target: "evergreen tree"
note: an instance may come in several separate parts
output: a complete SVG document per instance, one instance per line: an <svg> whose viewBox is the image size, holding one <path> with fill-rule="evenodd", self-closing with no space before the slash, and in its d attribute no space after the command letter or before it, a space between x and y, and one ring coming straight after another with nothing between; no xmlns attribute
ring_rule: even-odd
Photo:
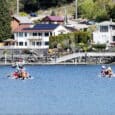
<svg viewBox="0 0 115 115"><path fill-rule="evenodd" d="M115 5L110 9L109 10L110 18L112 18L115 22Z"/></svg>
<svg viewBox="0 0 115 115"><path fill-rule="evenodd" d="M0 0L0 41L7 40L5 39L11 38L11 24L10 26L11 22L11 19L8 7L8 3L7 0Z"/></svg>

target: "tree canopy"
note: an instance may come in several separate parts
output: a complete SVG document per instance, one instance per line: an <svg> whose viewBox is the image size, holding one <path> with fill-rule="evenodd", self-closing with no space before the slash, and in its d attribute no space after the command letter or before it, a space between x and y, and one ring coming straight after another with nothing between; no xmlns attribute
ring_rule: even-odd
<svg viewBox="0 0 115 115"><path fill-rule="evenodd" d="M8 7L8 3L7 0L1 0L0 7L0 41L2 41L11 37L11 25L10 27L11 22L11 18Z"/></svg>
<svg viewBox="0 0 115 115"><path fill-rule="evenodd" d="M115 2L112 1L114 0L83 0L85 1L81 0L83 1L79 2L79 7L78 5L81 14L81 18L82 17L90 19L94 19L98 21L106 20L110 18L114 18L114 12Z"/></svg>

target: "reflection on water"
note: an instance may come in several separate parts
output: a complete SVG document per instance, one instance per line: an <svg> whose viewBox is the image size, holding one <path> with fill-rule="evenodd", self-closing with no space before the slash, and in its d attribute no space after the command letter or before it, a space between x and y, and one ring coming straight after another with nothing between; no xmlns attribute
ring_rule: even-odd
<svg viewBox="0 0 115 115"><path fill-rule="evenodd" d="M50 115L59 114L92 115L104 115L115 114L115 108L114 110L115 102L115 78L102 78L98 76L100 71L100 66L98 65L55 65L47 66L26 66L27 72L28 70L34 79L26 80L15 80L5 77L10 73L15 70L9 66L0 66L0 114L14 114L14 115L18 113L23 114L52 114ZM115 66L113 65L112 64L113 71L115 70Z"/></svg>

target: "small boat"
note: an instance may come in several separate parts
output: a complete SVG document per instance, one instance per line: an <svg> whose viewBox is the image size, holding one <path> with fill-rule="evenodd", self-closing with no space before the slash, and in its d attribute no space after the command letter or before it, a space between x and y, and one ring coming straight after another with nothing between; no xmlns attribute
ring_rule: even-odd
<svg viewBox="0 0 115 115"><path fill-rule="evenodd" d="M101 75L101 77L109 77L109 78L113 77L113 75L109 75L108 74L104 75Z"/></svg>
<svg viewBox="0 0 115 115"><path fill-rule="evenodd" d="M111 72L113 73L108 73L104 72L106 73L100 73L100 75L98 76L105 77L109 77L107 78L115 77L115 73Z"/></svg>
<svg viewBox="0 0 115 115"><path fill-rule="evenodd" d="M10 77L13 79L22 79L20 80L30 79L32 77L28 74L30 73L25 73L27 72L23 73L14 72L11 74L7 76ZM25 75L24 76L24 74L25 74Z"/></svg>
<svg viewBox="0 0 115 115"><path fill-rule="evenodd" d="M12 78L15 79L22 79L22 80L31 78L30 74L26 71L25 70L23 67L19 67L19 65L14 72L7 76Z"/></svg>
<svg viewBox="0 0 115 115"><path fill-rule="evenodd" d="M102 77L109 77L109 78L115 75L113 73L111 67L108 67L107 70L105 66L102 66L102 68L101 73L100 73Z"/></svg>

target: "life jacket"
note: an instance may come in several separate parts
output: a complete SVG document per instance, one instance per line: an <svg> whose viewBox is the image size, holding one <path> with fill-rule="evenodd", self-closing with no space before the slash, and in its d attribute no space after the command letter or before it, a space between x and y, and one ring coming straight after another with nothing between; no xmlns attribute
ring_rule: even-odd
<svg viewBox="0 0 115 115"><path fill-rule="evenodd" d="M18 72L14 72L13 75L13 77L18 78L19 77L19 73Z"/></svg>

